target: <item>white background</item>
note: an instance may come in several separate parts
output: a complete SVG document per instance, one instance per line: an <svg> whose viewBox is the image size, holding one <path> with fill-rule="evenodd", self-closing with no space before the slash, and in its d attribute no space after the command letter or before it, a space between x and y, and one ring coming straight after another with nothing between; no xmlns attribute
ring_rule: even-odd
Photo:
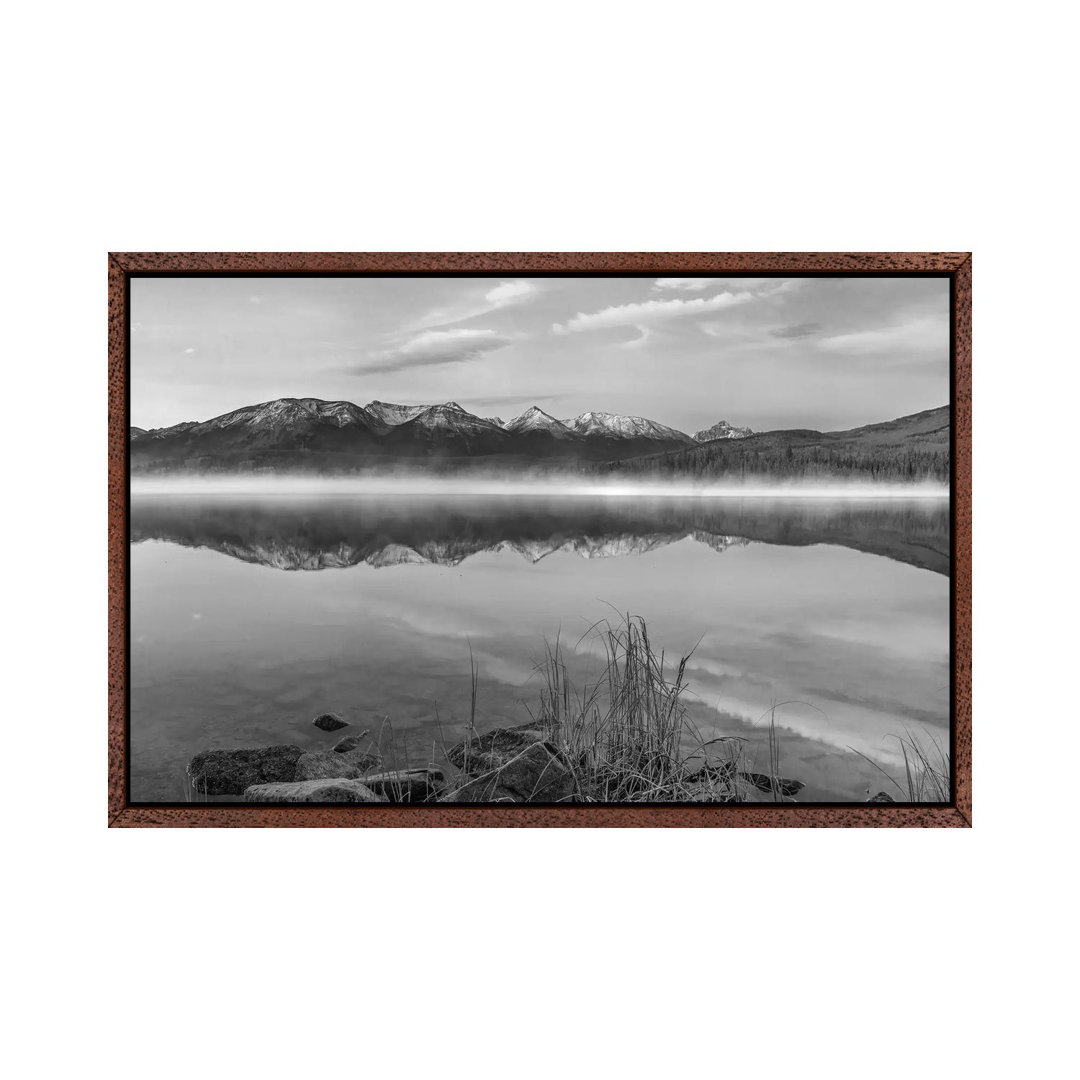
<svg viewBox="0 0 1080 1080"><path fill-rule="evenodd" d="M1074 500L1075 232L1075 82L1066 4L664 3L215 3L22 4L6 13L3 45L5 229L5 597L6 1062L13 1076L205 1077L371 1075L660 1077L674 1074L859 1077L1060 1075L1076 1056L1064 1046L1075 982L1073 790L1076 784L1075 533L1064 528ZM973 250L975 254L976 578L975 829L931 832L108 831L105 827L106 250Z"/></svg>

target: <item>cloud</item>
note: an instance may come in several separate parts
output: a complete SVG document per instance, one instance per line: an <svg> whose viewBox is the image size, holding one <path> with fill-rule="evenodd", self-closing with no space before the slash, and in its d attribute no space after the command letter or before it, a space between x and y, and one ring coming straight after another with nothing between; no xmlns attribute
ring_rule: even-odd
<svg viewBox="0 0 1080 1080"><path fill-rule="evenodd" d="M876 354L901 351L924 352L934 350L947 350L949 343L949 325L946 317L923 317L909 322L871 330L857 331L830 336L822 339L817 343L818 348L825 351L848 355Z"/></svg>
<svg viewBox="0 0 1080 1080"><path fill-rule="evenodd" d="M462 401L481 407L501 406L508 404L519 404L523 402L529 404L544 401L552 401L564 399L572 395L562 393L546 394L526 391L521 394L483 397L476 397L462 398Z"/></svg>
<svg viewBox="0 0 1080 1080"><path fill-rule="evenodd" d="M776 328L769 331L770 336L782 339L796 339L812 335L818 332L821 328L820 324L815 322L807 322Z"/></svg>
<svg viewBox="0 0 1080 1080"><path fill-rule="evenodd" d="M635 326L641 329L647 323L654 323L687 316L714 312L751 301L756 295L750 292L722 292L710 298L655 300L609 307L594 313L578 313L564 324L553 324L552 331L557 334L565 334L597 329L627 326Z"/></svg>
<svg viewBox="0 0 1080 1080"><path fill-rule="evenodd" d="M399 347L372 355L373 363L353 370L356 375L393 371L411 367L445 364L477 359L484 353L500 349L511 343L512 339L491 330L463 329L431 330L416 334Z"/></svg>
<svg viewBox="0 0 1080 1080"><path fill-rule="evenodd" d="M535 287L527 281L518 279L503 282L485 294L485 299L497 308L519 303L537 291Z"/></svg>
<svg viewBox="0 0 1080 1080"><path fill-rule="evenodd" d="M637 328L639 336L626 342L622 343L621 348L637 348L641 347L651 338L655 336L655 332L645 325L639 325Z"/></svg>
<svg viewBox="0 0 1080 1080"><path fill-rule="evenodd" d="M714 279L706 278L660 278L655 281L653 288L657 290L672 290L699 291L703 290L713 283Z"/></svg>
<svg viewBox="0 0 1080 1080"><path fill-rule="evenodd" d="M773 286L767 292L786 292L795 287L797 282L793 279L750 277L713 276L709 277L678 278L674 277L657 278L652 288L657 291L688 291L695 292L710 288L743 291L756 291L766 286Z"/></svg>

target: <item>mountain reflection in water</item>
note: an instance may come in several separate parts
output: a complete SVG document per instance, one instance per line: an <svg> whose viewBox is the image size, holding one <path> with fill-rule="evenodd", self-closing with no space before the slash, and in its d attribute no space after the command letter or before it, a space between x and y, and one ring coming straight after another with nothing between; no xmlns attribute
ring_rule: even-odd
<svg viewBox="0 0 1080 1080"><path fill-rule="evenodd" d="M775 702L784 774L806 783L799 801L860 801L889 784L868 760L902 778L904 765L893 736L914 729L948 743L950 512L945 500L622 499L454 497L268 497L136 495L130 505L131 654L130 659L131 796L135 802L179 801L189 796L183 766L200 749L290 743L317 750L334 742L310 724L320 712L339 712L353 725L346 734L389 731L398 762L422 766L463 736L472 715L470 662L480 673L475 722L480 731L526 720L540 692L534 663L560 634L568 679L577 689L594 684L605 660L588 628L627 613L645 618L654 644L675 661L689 653L687 706L693 721L707 737L738 736L761 768L768 763L768 717Z"/></svg>
<svg viewBox="0 0 1080 1080"><path fill-rule="evenodd" d="M188 547L209 548L242 560L286 570L317 570L366 564L377 567L413 563L456 565L476 553L510 548L532 563L560 550L588 558L641 554L689 537L718 551L754 541L785 545L833 544L884 556L947 576L950 566L950 512L944 500L911 501L711 499L627 500L484 498L446 501L438 498L269 499L145 496L133 501L130 514L130 540L165 540Z"/></svg>

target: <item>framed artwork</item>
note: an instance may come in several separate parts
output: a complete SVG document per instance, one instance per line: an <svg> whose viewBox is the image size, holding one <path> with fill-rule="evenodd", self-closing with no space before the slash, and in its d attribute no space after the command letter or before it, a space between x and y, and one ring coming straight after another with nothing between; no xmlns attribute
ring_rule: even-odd
<svg viewBox="0 0 1080 1080"><path fill-rule="evenodd" d="M971 255L964 253L116 253L109 255L109 825L114 826L686 826L971 826Z"/></svg>

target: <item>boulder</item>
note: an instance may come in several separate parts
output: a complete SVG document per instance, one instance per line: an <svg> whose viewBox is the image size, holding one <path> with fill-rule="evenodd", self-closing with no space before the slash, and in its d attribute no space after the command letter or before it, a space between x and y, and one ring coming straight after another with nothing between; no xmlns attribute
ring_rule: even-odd
<svg viewBox="0 0 1080 1080"><path fill-rule="evenodd" d="M324 713L314 718L312 722L314 726L324 731L329 732L335 731L350 725L339 716L333 713Z"/></svg>
<svg viewBox="0 0 1080 1080"><path fill-rule="evenodd" d="M304 754L303 748L292 745L273 746L226 750L209 750L196 754L187 765L187 773L195 790L206 795L239 795L253 785L294 780L297 762Z"/></svg>
<svg viewBox="0 0 1080 1080"><path fill-rule="evenodd" d="M269 783L249 787L243 793L246 802L261 803L384 803L388 801L385 797L378 795L359 781L351 779L332 778L285 783Z"/></svg>
<svg viewBox="0 0 1080 1080"><path fill-rule="evenodd" d="M465 784L443 797L442 801L476 803L499 802L528 802L555 803L572 801L577 791L574 775L557 749L544 741L532 741L516 754L468 780ZM499 755L499 751L488 751L479 755L469 757L470 769L480 756L494 758Z"/></svg>
<svg viewBox="0 0 1080 1080"><path fill-rule="evenodd" d="M479 736L475 736L456 745L447 752L447 759L455 766L472 775L488 771L505 763L531 745L544 740L544 734L534 722L516 727L499 728Z"/></svg>
<svg viewBox="0 0 1080 1080"><path fill-rule="evenodd" d="M293 779L300 781L337 778L355 779L378 766L380 762L379 755L357 750L340 752L326 751L303 753L297 760Z"/></svg>
<svg viewBox="0 0 1080 1080"><path fill-rule="evenodd" d="M391 771L375 774L367 774L362 777L363 784L378 794L384 796L392 803L413 803L433 800L443 789L444 774L436 769L421 769L417 770Z"/></svg>
<svg viewBox="0 0 1080 1080"><path fill-rule="evenodd" d="M887 793L883 791L879 791L879 792L865 800L870 803L892 803L896 801Z"/></svg>

